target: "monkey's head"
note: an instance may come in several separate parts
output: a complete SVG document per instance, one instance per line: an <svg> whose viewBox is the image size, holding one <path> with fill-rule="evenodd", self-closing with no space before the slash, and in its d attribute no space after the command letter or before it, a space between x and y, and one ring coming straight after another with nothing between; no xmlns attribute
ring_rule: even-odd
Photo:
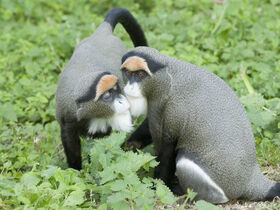
<svg viewBox="0 0 280 210"><path fill-rule="evenodd" d="M143 50L152 48L147 48L141 47L131 51L125 54L122 59L121 72L122 70L123 79L125 83L124 91L128 100L130 104L130 108L132 116L137 116L141 115L146 114L147 110L147 99L151 94L154 84L156 84L155 75L157 71L165 66L164 64L156 61L150 57L150 55L142 52L138 52L137 49Z"/></svg>
<svg viewBox="0 0 280 210"><path fill-rule="evenodd" d="M131 115L129 110L130 106L126 98L122 94L119 86L117 77L108 72L96 72L91 75L81 78L75 90L75 100L77 108L76 114L78 121L83 120L89 120L90 122L89 133L93 134L97 132L105 133L109 127L119 131L122 130L127 132L131 131L133 127Z"/></svg>

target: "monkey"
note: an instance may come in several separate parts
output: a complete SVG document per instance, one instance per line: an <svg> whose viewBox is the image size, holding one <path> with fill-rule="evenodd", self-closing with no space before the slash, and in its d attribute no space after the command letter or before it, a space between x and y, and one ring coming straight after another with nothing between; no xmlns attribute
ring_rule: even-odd
<svg viewBox="0 0 280 210"><path fill-rule="evenodd" d="M124 91L134 115L147 114L148 124L159 165L155 169L155 177L163 180L167 186L172 188L171 183L172 178L176 173L181 189L186 193L188 187L198 193L195 199L202 199L215 204L227 202L234 199L259 200L271 200L275 197L280 195L280 183L270 180L263 175L257 162L253 131L245 110L234 91L218 76L199 67L184 61L161 54L155 49L148 47L137 47L126 53L122 58L121 71L125 86Z"/></svg>
<svg viewBox="0 0 280 210"><path fill-rule="evenodd" d="M128 10L120 8L115 8L108 13L103 23L97 28L93 34L80 42L75 49L73 54L66 67L61 74L59 80L56 93L56 118L60 126L62 143L69 167L79 170L82 168L81 161L81 151L80 136L89 136L93 138L100 138L110 134L112 129L117 130L122 130L129 132L132 128L129 106L125 97L121 94L122 82L117 80L121 75L119 71L121 63L121 58L127 51L121 40L112 34L117 23L121 23L124 27L130 36L134 46L147 46L147 41L143 31L138 23Z"/></svg>

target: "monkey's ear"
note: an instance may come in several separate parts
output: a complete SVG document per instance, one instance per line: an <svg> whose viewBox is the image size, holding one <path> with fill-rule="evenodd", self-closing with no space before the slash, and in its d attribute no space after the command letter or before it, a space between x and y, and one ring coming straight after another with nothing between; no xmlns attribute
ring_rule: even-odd
<svg viewBox="0 0 280 210"><path fill-rule="evenodd" d="M79 121L86 118L88 112L87 111L86 107L82 105L78 107L76 114L77 120Z"/></svg>

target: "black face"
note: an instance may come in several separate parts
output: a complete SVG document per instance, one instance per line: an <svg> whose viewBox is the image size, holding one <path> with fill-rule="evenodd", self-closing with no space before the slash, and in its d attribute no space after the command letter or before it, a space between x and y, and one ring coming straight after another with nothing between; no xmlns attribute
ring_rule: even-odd
<svg viewBox="0 0 280 210"><path fill-rule="evenodd" d="M105 92L99 97L99 101L100 100L104 102L109 103L113 102L116 98L120 98L120 93L121 93L119 85L117 83L117 85Z"/></svg>
<svg viewBox="0 0 280 210"><path fill-rule="evenodd" d="M148 73L144 70L141 69L136 71L130 71L125 68L123 68L122 71L127 80L132 84L132 83L136 82L140 82L148 76Z"/></svg>

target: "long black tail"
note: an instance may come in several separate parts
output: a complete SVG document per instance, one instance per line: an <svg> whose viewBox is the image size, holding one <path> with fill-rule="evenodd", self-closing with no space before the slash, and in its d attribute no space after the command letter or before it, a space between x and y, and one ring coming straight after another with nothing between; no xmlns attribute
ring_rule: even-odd
<svg viewBox="0 0 280 210"><path fill-rule="evenodd" d="M111 26L113 31L117 23L121 23L129 35L135 47L140 46L148 46L148 44L143 31L141 27L138 23L137 21L128 10L121 8L117 8L110 10L105 19L106 23L107 21Z"/></svg>

